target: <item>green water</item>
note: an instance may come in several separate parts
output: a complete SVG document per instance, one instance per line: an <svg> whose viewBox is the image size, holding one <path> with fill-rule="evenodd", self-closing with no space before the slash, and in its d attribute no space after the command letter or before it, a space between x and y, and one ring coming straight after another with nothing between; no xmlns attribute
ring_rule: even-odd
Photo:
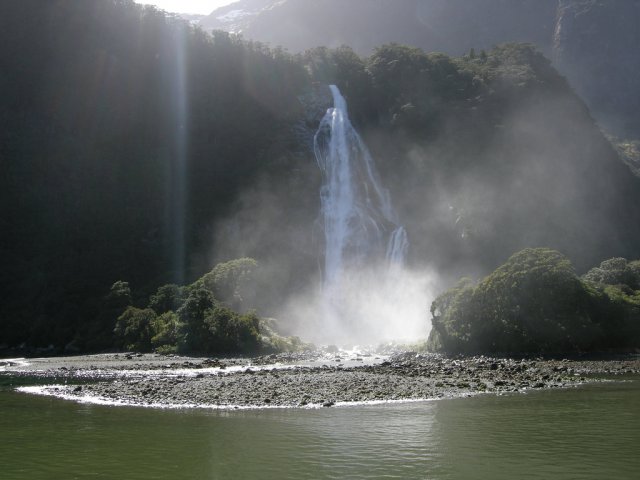
<svg viewBox="0 0 640 480"><path fill-rule="evenodd" d="M479 479L640 479L640 380L633 381L590 385L584 387L506 396L480 396L472 398L395 405L304 410L265 410L228 412L196 410L158 410L87 405L18 393L6 387L0 388L0 478L4 480L23 479L318 479L322 478Z"/></svg>

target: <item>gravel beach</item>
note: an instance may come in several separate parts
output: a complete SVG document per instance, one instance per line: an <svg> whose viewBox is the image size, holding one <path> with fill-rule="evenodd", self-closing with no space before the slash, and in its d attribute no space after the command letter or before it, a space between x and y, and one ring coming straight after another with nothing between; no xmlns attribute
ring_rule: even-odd
<svg viewBox="0 0 640 480"><path fill-rule="evenodd" d="M96 403L182 408L197 407L221 408L324 407L358 403L448 398L485 393L499 394L549 388L565 388L600 379L640 375L640 359L638 355L605 360L572 360L512 359L482 357L448 358L438 355L407 352L386 356L317 352L316 353L272 355L254 358L224 359L143 354L111 354L33 359L0 359L0 376L34 378L39 386L21 387L22 391Z"/></svg>

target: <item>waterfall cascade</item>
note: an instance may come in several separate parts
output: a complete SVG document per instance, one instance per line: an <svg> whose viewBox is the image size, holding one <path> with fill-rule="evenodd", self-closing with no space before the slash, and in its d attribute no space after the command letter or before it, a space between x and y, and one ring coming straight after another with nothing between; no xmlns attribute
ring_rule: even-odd
<svg viewBox="0 0 640 480"><path fill-rule="evenodd" d="M349 120L346 102L336 85L330 85L335 107L329 109L321 122L314 139L315 155L324 180L321 190L322 217L324 222L325 246L324 289L339 288L346 271L352 271L385 259L390 267L402 265L408 248L406 231L399 223L386 189L382 186L372 158L366 146Z"/></svg>
<svg viewBox="0 0 640 480"><path fill-rule="evenodd" d="M312 332L314 342L342 345L372 345L386 341L414 341L428 333L426 315L432 294L433 275L427 270L415 271L404 265L408 247L407 235L392 205L388 191L384 188L367 147L349 120L346 102L336 86L330 86L334 107L327 110L314 137L315 156L323 177L321 189L321 220L324 232L324 256L322 289L314 288L307 293L292 298L284 308L285 314L298 320L298 332L308 338Z"/></svg>

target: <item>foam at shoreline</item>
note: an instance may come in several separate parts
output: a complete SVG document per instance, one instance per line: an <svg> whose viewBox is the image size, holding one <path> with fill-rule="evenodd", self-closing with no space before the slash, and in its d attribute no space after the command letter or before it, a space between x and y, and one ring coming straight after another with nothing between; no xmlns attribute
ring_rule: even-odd
<svg viewBox="0 0 640 480"><path fill-rule="evenodd" d="M305 409L316 409L325 408L324 404L290 405L242 405L192 404L178 404L157 402L153 403L145 403L122 399L118 400L92 395L76 395L72 393L74 386L64 385L49 385L45 386L28 386L15 388L18 392L36 395L52 397L60 399L73 401L77 403L106 406L151 408L158 409L169 409L173 410L188 409L233 410L231 411L244 410ZM333 402L330 407L340 407L377 406L429 402L439 400L474 396L478 393L470 394L465 394L426 398L394 399L345 402Z"/></svg>

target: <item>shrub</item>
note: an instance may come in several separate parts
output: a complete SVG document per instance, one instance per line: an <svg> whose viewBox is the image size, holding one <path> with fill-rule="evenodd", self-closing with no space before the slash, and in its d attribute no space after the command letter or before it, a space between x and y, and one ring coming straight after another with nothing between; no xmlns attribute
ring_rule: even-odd
<svg viewBox="0 0 640 480"><path fill-rule="evenodd" d="M179 348L184 351L192 351L203 352L207 350L208 331L204 323L204 319L214 307L216 303L212 293L201 285L191 289L189 295L183 304L177 312L177 314L182 325L181 332L183 343Z"/></svg>
<svg viewBox="0 0 640 480"><path fill-rule="evenodd" d="M541 353L592 350L602 338L602 327L594 316L601 304L597 292L589 290L575 274L569 260L557 251L544 248L524 250L515 254L504 264L474 287L468 280L460 283L437 298L432 305L433 325L431 344L441 343L443 351L464 353L537 352Z"/></svg>
<svg viewBox="0 0 640 480"><path fill-rule="evenodd" d="M169 284L159 287L155 294L151 295L148 307L154 310L159 315L169 311L177 311L185 300L185 295L184 288L174 284Z"/></svg>
<svg viewBox="0 0 640 480"><path fill-rule="evenodd" d="M633 290L640 288L640 262L637 261L629 263L625 258L616 257L603 261L599 267L591 268L583 277L583 279L591 282L609 285L623 285L628 287Z"/></svg>
<svg viewBox="0 0 640 480"><path fill-rule="evenodd" d="M208 330L207 347L207 352L218 353L231 353L236 352L247 353L257 351L259 346L259 320L256 314L252 312L242 315L239 314L226 307L219 306L209 311L204 323Z"/></svg>
<svg viewBox="0 0 640 480"><path fill-rule="evenodd" d="M151 351L151 342L153 326L156 320L156 313L151 309L141 309L130 306L117 319L114 332L120 343L126 349L143 352L147 352Z"/></svg>
<svg viewBox="0 0 640 480"><path fill-rule="evenodd" d="M224 303L234 309L239 310L246 306L247 295L251 289L251 283L253 279L253 273L257 267L257 263L254 259L248 258L240 258L226 262L217 264L213 269L198 280L194 285L202 286L210 291L216 299Z"/></svg>
<svg viewBox="0 0 640 480"><path fill-rule="evenodd" d="M241 258L218 264L208 273L186 287L170 284L161 286L150 298L147 309L141 309L130 305L131 293L127 282L116 282L107 298L114 307L108 312L116 312L115 328L111 327L119 347L140 351L155 351L161 353L245 354L263 351L296 351L307 347L297 337L282 338L274 330L275 320L261 320L253 310L241 314L231 306L239 308L245 304L246 292L251 293L253 273L258 264L254 259Z"/></svg>
<svg viewBox="0 0 640 480"><path fill-rule="evenodd" d="M156 352L163 353L173 353L178 350L178 345L185 343L182 334L184 328L177 314L172 311L164 313L156 318L152 324L152 329L153 335L151 339L151 343Z"/></svg>

